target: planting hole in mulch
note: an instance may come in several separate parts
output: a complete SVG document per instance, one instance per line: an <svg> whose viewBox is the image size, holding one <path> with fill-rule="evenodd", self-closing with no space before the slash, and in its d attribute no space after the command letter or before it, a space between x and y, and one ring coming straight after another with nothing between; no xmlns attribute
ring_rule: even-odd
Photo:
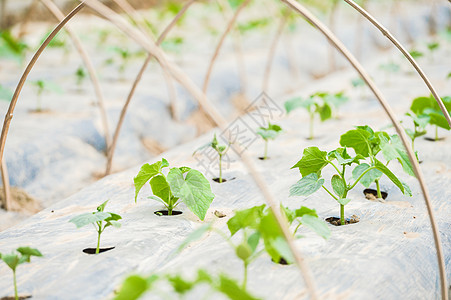
<svg viewBox="0 0 451 300"><path fill-rule="evenodd" d="M219 178L213 178L212 180L218 183L224 183L228 181L230 181L236 179L236 177L233 177L228 179L222 178L222 182L219 181Z"/></svg>
<svg viewBox="0 0 451 300"><path fill-rule="evenodd" d="M258 157L259 160L268 160L271 158L269 157L265 157L267 158L263 157Z"/></svg>
<svg viewBox="0 0 451 300"><path fill-rule="evenodd" d="M289 264L282 256L277 263L281 265L289 265ZM276 263L272 258L271 260L275 263Z"/></svg>
<svg viewBox="0 0 451 300"><path fill-rule="evenodd" d="M340 218L336 217L329 217L325 219L325 221L335 226L341 226L341 222ZM360 219L359 218L358 216L354 215L352 215L351 218L347 218L345 221L345 225L351 224L358 223Z"/></svg>
<svg viewBox="0 0 451 300"><path fill-rule="evenodd" d="M86 248L82 250L84 253L89 254L96 254L95 251L96 253L96 248ZM113 249L116 247L109 247L107 248L99 248L99 254Z"/></svg>
<svg viewBox="0 0 451 300"><path fill-rule="evenodd" d="M445 137L442 137L437 139L429 137L424 137L425 140L433 142L445 140Z"/></svg>
<svg viewBox="0 0 451 300"><path fill-rule="evenodd" d="M364 189L363 193L368 200L373 200L371 201L377 200L377 190L371 189ZM388 197L388 193L387 192L381 191L382 199L384 199L384 200Z"/></svg>
<svg viewBox="0 0 451 300"><path fill-rule="evenodd" d="M0 298L0 300L15 300L15 297L13 296L7 296ZM26 295L24 296L18 296L18 298L19 300L32 298L32 296L30 295Z"/></svg>
<svg viewBox="0 0 451 300"><path fill-rule="evenodd" d="M155 211L154 214L158 216L172 216L179 215L183 213L182 211L178 211L174 210L172 211L172 215L169 215L167 210L158 210L160 211Z"/></svg>

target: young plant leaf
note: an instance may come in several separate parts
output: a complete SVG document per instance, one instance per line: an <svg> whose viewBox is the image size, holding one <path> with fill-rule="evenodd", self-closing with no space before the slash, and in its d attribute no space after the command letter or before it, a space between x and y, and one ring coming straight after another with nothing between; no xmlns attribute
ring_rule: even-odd
<svg viewBox="0 0 451 300"><path fill-rule="evenodd" d="M349 203L351 200L352 199L346 198L341 198L336 201L342 205L345 205Z"/></svg>
<svg viewBox="0 0 451 300"><path fill-rule="evenodd" d="M23 255L30 256L42 257L43 256L41 252L37 249L28 247L21 247L17 248L17 251Z"/></svg>
<svg viewBox="0 0 451 300"><path fill-rule="evenodd" d="M382 172L377 169L373 169L369 171L358 181L365 187L368 188L375 180L380 178L383 174ZM352 176L354 180L357 180L363 172L370 168L369 164L364 163L355 167L353 171L352 172Z"/></svg>
<svg viewBox="0 0 451 300"><path fill-rule="evenodd" d="M414 174L413 167L411 163L407 153L398 135L392 135L389 140L385 136L380 136L380 146L383 155L387 162L392 160L397 159L402 166L404 171L411 176L415 176Z"/></svg>
<svg viewBox="0 0 451 300"><path fill-rule="evenodd" d="M331 179L331 183L333 190L340 198L344 195L346 188L346 187L342 179L339 175L335 174Z"/></svg>
<svg viewBox="0 0 451 300"><path fill-rule="evenodd" d="M255 298L255 297L251 295L236 282L236 281L229 278L225 275L221 274L219 278L219 286L216 288L232 300L259 300L259 298Z"/></svg>
<svg viewBox="0 0 451 300"><path fill-rule="evenodd" d="M113 300L136 300L140 298L146 291L150 289L153 283L158 279L158 275L153 275L147 278L145 278L139 275L129 275L124 281L118 293Z"/></svg>
<svg viewBox="0 0 451 300"><path fill-rule="evenodd" d="M265 205L255 206L251 208L243 210L237 211L233 217L228 220L227 225L230 232L232 236L241 229L246 228L251 228L256 229L260 222L263 212Z"/></svg>
<svg viewBox="0 0 451 300"><path fill-rule="evenodd" d="M308 196L319 190L326 180L322 179L318 178L318 177L317 173L312 173L302 178L295 184L290 187L290 196Z"/></svg>
<svg viewBox="0 0 451 300"><path fill-rule="evenodd" d="M340 139L340 145L344 147L350 147L354 149L356 153L361 155L364 157L369 157L370 153L370 149L369 138L371 134L366 130L358 128L358 129L351 130L342 135Z"/></svg>
<svg viewBox="0 0 451 300"><path fill-rule="evenodd" d="M160 173L163 167L167 167L169 165L166 159L163 158L162 161L155 162L155 163L151 165L147 163L142 166L139 172L135 178L134 176L135 194L135 202L137 201L137 197L139 192L144 185L148 181L154 176Z"/></svg>
<svg viewBox="0 0 451 300"><path fill-rule="evenodd" d="M318 216L314 216L310 214L306 214L301 217L301 223L306 226L312 230L317 234L325 239L327 239L330 237L331 233L330 229L324 221L318 218Z"/></svg>
<svg viewBox="0 0 451 300"><path fill-rule="evenodd" d="M168 183L166 179L163 175L157 175L152 178L149 183L151 187L152 191L153 194L161 199L167 204L169 204L170 199L171 195L171 191Z"/></svg>
<svg viewBox="0 0 451 300"><path fill-rule="evenodd" d="M322 151L317 147L309 147L303 150L303 156L300 161L299 161L291 168L299 168L300 173L303 177L308 175L314 173L320 174L320 172L328 163L327 158L326 160L327 153L326 151Z"/></svg>
<svg viewBox="0 0 451 300"><path fill-rule="evenodd" d="M200 218L200 220L204 220L207 211L215 196L214 195L211 190L210 184L201 172L193 169L189 170L184 178L182 171L178 168L172 168L167 176L167 180L174 196L181 199L194 214Z"/></svg>
<svg viewBox="0 0 451 300"><path fill-rule="evenodd" d="M102 221L110 217L111 215L110 213L104 212L97 212L93 213L85 213L72 218L68 221L75 224L77 228L80 228L95 222Z"/></svg>
<svg viewBox="0 0 451 300"><path fill-rule="evenodd" d="M405 190L403 185L399 179L382 163L379 160L375 159L375 164L376 168L386 175L401 191L401 192L405 193Z"/></svg>

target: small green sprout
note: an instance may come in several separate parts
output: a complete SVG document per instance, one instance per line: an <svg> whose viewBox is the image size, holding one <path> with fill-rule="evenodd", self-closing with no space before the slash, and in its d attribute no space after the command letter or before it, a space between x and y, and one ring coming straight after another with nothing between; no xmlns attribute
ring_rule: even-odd
<svg viewBox="0 0 451 300"><path fill-rule="evenodd" d="M427 47L430 53L431 57L432 60L433 54L436 50L437 51L440 46L441 45L437 42L430 42L432 43L427 43Z"/></svg>
<svg viewBox="0 0 451 300"><path fill-rule="evenodd" d="M20 247L10 254L4 254L0 253L0 258L10 267L13 272L13 281L14 285L15 299L17 300L19 299L17 287L16 274L16 270L17 266L23 263L30 262L31 256L41 257L43 256L40 251L34 248L26 247Z"/></svg>
<svg viewBox="0 0 451 300"><path fill-rule="evenodd" d="M286 110L288 114L295 109L301 107L307 110L310 119L309 126L309 135L308 139L314 139L314 125L315 115L318 115L322 123L323 122L332 118L332 104L328 102L327 93L316 93L311 95L305 99L300 97L296 97L286 101L284 105Z"/></svg>
<svg viewBox="0 0 451 300"><path fill-rule="evenodd" d="M87 75L86 71L85 70L81 65L80 67L78 67L75 73L76 79L76 83L78 87L81 87L82 84L85 79L86 79Z"/></svg>
<svg viewBox="0 0 451 300"><path fill-rule="evenodd" d="M217 153L219 158L219 178L218 176L219 183L223 183L222 172L222 160L223 156L227 153L230 148L231 143L229 141L228 145L222 145L218 143L217 138L215 133L213 139L213 140L197 149L193 154L194 155L199 151L209 147L213 148Z"/></svg>
<svg viewBox="0 0 451 300"><path fill-rule="evenodd" d="M69 220L69 222L74 223L78 229L92 223L98 234L96 251L95 252L97 255L100 251L100 241L101 235L106 228L110 226L118 228L122 225L118 221L123 218L119 215L111 212L104 212L105 207L109 200L108 200L98 206L96 211L91 213L85 213L75 217Z"/></svg>
<svg viewBox="0 0 451 300"><path fill-rule="evenodd" d="M42 100L42 95L46 92L54 92L60 94L62 93L62 89L60 86L53 82L49 80L43 80L39 79L41 80L32 81L31 84L36 87L37 97L37 103L35 111L37 112L41 112L42 110L42 104L41 106Z"/></svg>
<svg viewBox="0 0 451 300"><path fill-rule="evenodd" d="M19 39L15 38L9 30L0 31L0 57L12 58L16 60L17 62L22 63L25 58L26 50L30 48L25 42Z"/></svg>
<svg viewBox="0 0 451 300"><path fill-rule="evenodd" d="M417 59L423 57L424 55L423 53L419 51L414 49L414 50L409 51L409 54L413 57L411 58Z"/></svg>
<svg viewBox="0 0 451 300"><path fill-rule="evenodd" d="M274 140L281 133L282 129L281 127L275 124L271 124L269 121L267 127L260 127L257 131L256 133L262 137L265 142L264 153L264 155L262 159L264 160L268 159L267 155L268 147L268 141L270 140Z"/></svg>
<svg viewBox="0 0 451 300"><path fill-rule="evenodd" d="M163 174L163 169L170 167L168 162L165 158L153 164L144 164L137 175L134 179L135 191L135 203L139 192L148 181L153 193L149 198L157 201L163 204L168 209L168 215L172 215L174 210L180 202L184 202L189 209L201 220L204 220L207 211L215 196L212 192L210 184L201 172L187 167L176 167L170 168L167 175Z"/></svg>
<svg viewBox="0 0 451 300"><path fill-rule="evenodd" d="M442 128L446 130L450 130L449 124L448 124L446 119L436 101L434 97L431 95L428 97L418 97L413 100L410 108L411 112L409 114L415 117L415 121L422 127L426 127L425 125L426 121L429 125L435 126L435 141L439 140L438 132L438 128ZM451 113L451 97L447 96L442 98L441 98L448 112Z"/></svg>

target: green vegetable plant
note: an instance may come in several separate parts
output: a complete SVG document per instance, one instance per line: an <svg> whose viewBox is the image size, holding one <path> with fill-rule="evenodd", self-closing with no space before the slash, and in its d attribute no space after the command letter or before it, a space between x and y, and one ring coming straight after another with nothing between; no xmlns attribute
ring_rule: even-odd
<svg viewBox="0 0 451 300"><path fill-rule="evenodd" d="M97 244L95 253L98 254L100 251L100 241L101 235L107 227L112 226L118 228L122 225L118 221L123 218L119 215L111 212L105 212L104 210L109 200L108 200L98 206L96 211L91 213L85 213L77 216L69 220L69 222L74 223L78 229L90 224L92 224L97 232L98 235L97 240Z"/></svg>
<svg viewBox="0 0 451 300"><path fill-rule="evenodd" d="M34 248L26 247L20 247L15 250L10 254L4 254L0 253L0 258L10 267L13 272L13 282L14 286L15 298L17 300L19 299L17 286L16 275L16 270L19 264L28 263L30 262L31 256L41 257L43 256L40 251Z"/></svg>
<svg viewBox="0 0 451 300"><path fill-rule="evenodd" d="M425 130L427 124L435 127L435 136L434 140L436 141L440 139L438 135L438 128L442 128L448 130L450 130L449 124L448 124L446 119L439 107L434 97L431 95L428 97L418 97L413 100L408 115L413 119L415 127L415 131L406 130L407 134L411 137L412 141L412 146L414 140L412 137L416 138L414 132L419 131L416 135L420 134L419 136L426 134ZM451 97L448 96L441 98L449 114L451 111ZM416 129L416 124L418 124L419 130Z"/></svg>
<svg viewBox="0 0 451 300"><path fill-rule="evenodd" d="M314 146L304 149L303 156L292 168L299 168L302 178L290 188L290 196L308 196L323 188L340 206L340 225L345 225L344 207L352 200L347 195L359 182L367 188L375 181L377 189L377 197L382 198L379 182L380 178L385 174L403 193L411 196L410 188L404 183L387 167L392 160L398 160L406 173L413 176L413 170L405 150L398 136L389 134L383 131L374 132L369 126L360 126L343 134L340 139L341 147L329 152L323 151ZM327 166L331 166L336 173L330 179L332 191L325 185L326 180L322 176L322 170ZM376 157L378 153L382 153L387 163L382 162ZM351 178L348 178L346 171L354 165ZM349 153L348 148L354 149L354 156Z"/></svg>
<svg viewBox="0 0 451 300"><path fill-rule="evenodd" d="M75 73L76 79L76 83L79 88L80 88L87 76L87 74L85 70L81 65L80 67L78 67Z"/></svg>
<svg viewBox="0 0 451 300"><path fill-rule="evenodd" d="M417 59L423 57L424 55L423 53L417 50L413 49L414 50L409 51L409 54L415 59Z"/></svg>
<svg viewBox="0 0 451 300"><path fill-rule="evenodd" d="M269 121L267 127L259 127L256 132L258 135L262 137L265 143L264 150L264 155L261 159L265 160L268 159L267 153L268 151L268 144L269 140L274 140L281 133L282 129L279 125L273 124L272 125Z"/></svg>
<svg viewBox="0 0 451 300"><path fill-rule="evenodd" d="M36 88L37 98L37 102L35 112L41 112L43 111L42 106L42 95L46 92L55 92L61 95L62 91L62 90L60 86L53 82L49 80L43 80L39 79L41 80L32 81L31 84Z"/></svg>
<svg viewBox="0 0 451 300"><path fill-rule="evenodd" d="M26 50L30 48L25 42L19 39L15 38L9 30L0 31L0 57L11 58L16 60L17 62L22 63L25 58Z"/></svg>
<svg viewBox="0 0 451 300"><path fill-rule="evenodd" d="M214 136L211 142L209 142L206 144L197 149L193 154L194 156L198 151L211 147L218 154L219 160L218 164L219 166L219 175L218 179L219 183L223 183L222 172L222 160L223 156L227 153L230 148L231 143L229 141L228 145L223 145L219 144L215 133Z"/></svg>
<svg viewBox="0 0 451 300"><path fill-rule="evenodd" d="M431 59L432 60L434 52L439 49L440 45L439 42L430 42L432 43L427 43L427 45L426 45L429 51Z"/></svg>
<svg viewBox="0 0 451 300"><path fill-rule="evenodd" d="M309 138L310 140L314 139L314 125L315 115L318 115L322 123L323 122L331 118L332 118L332 111L333 107L332 103L328 101L330 98L326 96L330 94L320 92L311 95L307 98L296 97L286 101L284 105L286 110L288 114L295 109L301 107L308 111L310 121L309 124Z"/></svg>
<svg viewBox="0 0 451 300"><path fill-rule="evenodd" d="M215 196L211 191L211 187L208 181L200 171L187 167L176 167L170 168L167 175L162 171L170 166L168 162L165 158L152 164L144 164L137 175L134 179L135 191L135 203L139 192L148 181L153 193L149 198L160 202L168 209L168 215L172 215L174 210L180 202L184 202L189 209L201 220L204 220L207 211Z"/></svg>

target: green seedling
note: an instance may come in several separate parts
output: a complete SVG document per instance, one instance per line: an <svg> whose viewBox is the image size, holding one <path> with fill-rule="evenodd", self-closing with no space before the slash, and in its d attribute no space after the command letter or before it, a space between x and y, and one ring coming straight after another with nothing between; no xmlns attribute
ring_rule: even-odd
<svg viewBox="0 0 451 300"><path fill-rule="evenodd" d="M0 57L10 58L15 59L18 63L22 63L25 58L26 50L30 48L26 43L14 37L9 30L0 31Z"/></svg>
<svg viewBox="0 0 451 300"><path fill-rule="evenodd" d="M430 121L430 117L427 115L422 114L420 115L416 115L416 114L412 112L407 112L409 113L404 114L409 117L411 120L413 124L413 130L409 128L406 128L405 131L411 140L411 144L412 150L416 153L414 145L415 139L421 136L424 136L427 132L426 128Z"/></svg>
<svg viewBox="0 0 451 300"><path fill-rule="evenodd" d="M91 213L85 213L75 217L69 220L69 222L74 223L78 229L90 224L92 224L97 232L98 235L97 240L97 244L95 253L98 254L100 250L100 241L101 235L106 228L110 226L118 228L122 225L118 221L123 218L119 215L111 212L104 212L105 207L109 200L108 200L98 206L96 211Z"/></svg>
<svg viewBox="0 0 451 300"><path fill-rule="evenodd" d="M35 85L37 96L37 103L35 111L37 112L41 112L42 111L42 107L41 102L42 104L42 95L46 92L54 92L60 94L63 92L60 86L53 82L49 80L37 80L31 82L34 87Z"/></svg>
<svg viewBox="0 0 451 300"><path fill-rule="evenodd" d="M223 183L222 172L222 159L223 157L227 152L230 148L231 143L229 141L228 145L222 145L218 143L217 138L215 133L213 139L213 140L197 149L193 154L194 156L198 151L211 147L218 154L219 160L219 178L218 176L219 183Z"/></svg>
<svg viewBox="0 0 451 300"><path fill-rule="evenodd" d="M311 95L307 98L296 97L286 101L284 105L286 110L288 114L295 109L301 107L308 111L310 121L309 124L309 139L314 139L314 125L315 115L318 115L322 123L323 122L331 118L332 118L332 104L328 102L328 98L324 96L327 93L316 93Z"/></svg>
<svg viewBox="0 0 451 300"><path fill-rule="evenodd" d="M427 44L427 47L429 51L431 59L433 58L433 55L435 51L437 51L440 46L441 45L437 42L432 42Z"/></svg>
<svg viewBox="0 0 451 300"><path fill-rule="evenodd" d="M167 176L163 173L163 169L170 167L168 162L165 158L153 164L144 164L137 175L134 179L135 191L135 203L139 192L148 181L153 193L149 198L160 202L168 209L168 215L172 215L174 209L180 202L184 202L189 209L201 220L204 220L207 211L215 196L211 191L211 187L208 181L200 171L186 167L176 167L170 168Z"/></svg>
<svg viewBox="0 0 451 300"><path fill-rule="evenodd" d="M448 124L446 119L436 101L434 97L431 95L428 97L418 97L413 100L410 108L411 112L410 113L413 117L417 123L423 127L426 127L425 123L427 122L427 124L435 127L435 141L439 140L438 132L438 128L442 128L446 130L450 130L449 124ZM451 97L448 96L441 98L448 112L451 113Z"/></svg>
<svg viewBox="0 0 451 300"><path fill-rule="evenodd" d="M262 159L264 160L268 159L267 155L268 149L268 144L269 140L274 140L281 133L282 129L281 127L275 124L271 124L269 121L267 127L259 127L256 132L258 135L262 137L265 143L264 150L264 155Z"/></svg>
<svg viewBox="0 0 451 300"><path fill-rule="evenodd" d="M224 274L214 275L209 274L206 270L198 269L196 278L192 280L187 279L183 276L178 274L174 275L152 275L147 277L139 275L131 275L125 279L114 300L133 300L140 299L146 292L151 291L158 294L158 286L165 283L170 285L174 292L178 294L178 299L182 299L187 296L189 292L202 285L207 285L210 289L203 299L213 299L219 296L218 293L232 300L257 300L261 299L250 294L247 290L243 289L237 281ZM164 294L162 298L166 299L168 295Z"/></svg>
<svg viewBox="0 0 451 300"><path fill-rule="evenodd" d="M353 87L357 88L365 86L365 82L362 78L358 77L359 78L355 78L351 80L351 83Z"/></svg>
<svg viewBox="0 0 451 300"><path fill-rule="evenodd" d="M86 79L87 75L86 71L85 70L81 65L76 71L75 73L76 79L76 83L78 87L81 87L82 84L85 79Z"/></svg>
<svg viewBox="0 0 451 300"><path fill-rule="evenodd" d="M10 267L13 272L13 282L14 286L15 298L17 300L19 299L17 286L16 275L16 270L18 266L23 263L29 263L32 256L41 257L43 256L40 251L34 248L26 247L20 247L10 254L4 254L0 253L0 258Z"/></svg>
<svg viewBox="0 0 451 300"><path fill-rule="evenodd" d="M180 36L176 37L173 37L165 39L161 44L161 47L166 51L177 53L181 53L181 46L182 46L184 42L184 38Z"/></svg>
<svg viewBox="0 0 451 300"><path fill-rule="evenodd" d="M446 78L446 79L450 79L451 77L451 72L449 72Z"/></svg>
<svg viewBox="0 0 451 300"><path fill-rule="evenodd" d="M145 52L141 51L132 52L127 48L119 47L115 46L117 47L112 47L111 50L114 54L113 57L108 58L105 62L106 65L117 64L118 64L118 70L120 75L123 76L126 70L127 65L129 65L130 61L135 58L139 58L145 55Z"/></svg>
<svg viewBox="0 0 451 300"><path fill-rule="evenodd" d="M424 53L423 53L419 51L414 49L414 50L409 51L409 53L412 57L412 58L416 59L420 58L424 56Z"/></svg>
<svg viewBox="0 0 451 300"><path fill-rule="evenodd" d="M401 164L405 172L413 176L413 171L406 152L397 135L389 135L384 131L375 132L368 126L360 126L355 129L347 132L341 136L340 141L341 147L330 152L322 151L317 147L309 147L304 150L302 158L291 168L298 168L301 174L302 178L290 188L290 196L309 196L322 188L335 200L340 204L340 219L341 225L345 225L344 207L352 200L348 198L348 194L359 182L366 187L369 187L371 183L375 182L377 189L377 197L382 199L379 183L380 178L385 174L403 193L411 196L410 188L397 177L387 166L390 161L394 160L398 160ZM336 173L330 179L332 190L331 192L325 185L325 179L322 178L322 170L328 165L332 166ZM357 165L353 168L351 179L347 178L346 170L354 165ZM376 155L381 152L387 162L385 164L379 160ZM349 155L347 147L353 148L356 154L355 156Z"/></svg>

